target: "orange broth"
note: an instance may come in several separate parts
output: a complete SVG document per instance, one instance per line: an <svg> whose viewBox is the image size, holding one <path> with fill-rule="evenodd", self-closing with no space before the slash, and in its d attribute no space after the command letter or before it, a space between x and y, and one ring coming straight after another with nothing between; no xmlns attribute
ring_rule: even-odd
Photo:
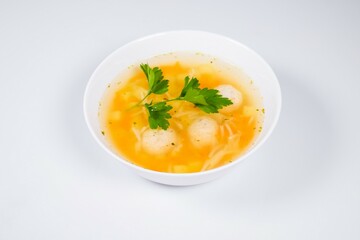
<svg viewBox="0 0 360 240"><path fill-rule="evenodd" d="M138 65L129 66L127 76L121 75L108 86L100 112L103 133L117 153L128 161L144 168L161 172L182 173L199 172L219 167L232 161L247 151L261 131L264 113L259 93L253 85L253 81L243 74L235 74L232 66L221 62L214 58L202 56L202 60L192 64L177 57L171 58L166 62L147 60L151 67L159 67L163 72L164 78L169 80L169 91L161 95L151 94L144 102L155 102L178 97L184 85L184 79L187 75L196 77L200 83L200 88L215 88L222 84L229 84L242 93L242 103L239 108L229 113L224 113L220 109L219 113L209 114L203 112L190 103L182 101L168 102L173 107L171 111L170 128L174 130L179 140L167 154L155 154L145 151L141 145L142 133L149 128L147 111L144 106L133 107L147 94L148 84L145 76ZM213 118L219 126L214 143L200 148L193 145L189 138L188 127L195 119L202 116L207 116Z"/></svg>

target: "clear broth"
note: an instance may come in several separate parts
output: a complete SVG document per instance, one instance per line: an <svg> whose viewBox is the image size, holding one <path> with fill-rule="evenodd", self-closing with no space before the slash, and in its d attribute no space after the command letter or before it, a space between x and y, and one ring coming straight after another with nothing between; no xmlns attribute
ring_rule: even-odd
<svg viewBox="0 0 360 240"><path fill-rule="evenodd" d="M176 132L179 140L167 154L152 154L143 149L141 145L141 138L144 131L149 128L147 110L143 107L131 108L147 94L148 84L145 76L139 67L140 63L131 66L108 85L99 109L100 120L103 134L115 150L124 158L130 162L144 168L161 172L184 173L199 172L219 167L232 161L247 151L261 131L265 111L262 104L262 99L252 80L243 73L240 69L205 54L180 52L161 55L144 61L152 67L158 66L163 72L164 77L169 80L169 91L163 95L150 95L145 102L155 101L161 101L165 98L169 99L178 97L184 85L184 76L194 76L200 81L201 87L214 88L220 85L229 84L242 93L242 103L239 108L229 113L224 113L220 109L220 113L208 114L203 112L190 103L180 101L168 102L174 107L171 111L170 127ZM208 116L215 120L219 126L214 143L200 148L193 145L189 138L188 127L196 119L203 116Z"/></svg>

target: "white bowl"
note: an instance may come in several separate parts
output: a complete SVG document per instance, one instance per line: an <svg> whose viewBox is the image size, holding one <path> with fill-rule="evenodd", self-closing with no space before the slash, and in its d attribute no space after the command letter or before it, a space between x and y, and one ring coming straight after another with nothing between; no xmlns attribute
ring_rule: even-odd
<svg viewBox="0 0 360 240"><path fill-rule="evenodd" d="M223 175L238 164L255 151L263 144L270 135L274 128L278 120L281 107L281 93L278 81L274 73L268 64L264 61L262 57L249 48L238 42L223 36L211 33L198 31L171 31L148 36L131 42L118 49L110 55L100 64L92 75L87 85L84 97L84 109L85 119L90 131L95 139L104 150L141 176L147 179L158 183L181 186L198 184L207 182L215 179ZM249 77L253 79L254 83L259 89L263 98L263 103L266 110L262 131L256 140L254 145L243 155L231 163L211 170L197 173L186 173L182 174L174 173L166 173L149 170L132 164L125 160L114 151L101 133L98 115L98 105L108 84L121 72L133 63L161 54L178 51L187 51L200 52L217 57L222 60L236 66L240 67Z"/></svg>

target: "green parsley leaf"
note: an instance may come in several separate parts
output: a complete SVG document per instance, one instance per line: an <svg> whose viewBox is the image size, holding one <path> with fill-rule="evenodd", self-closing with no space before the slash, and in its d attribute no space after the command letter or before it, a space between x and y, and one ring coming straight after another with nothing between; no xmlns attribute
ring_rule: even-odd
<svg viewBox="0 0 360 240"><path fill-rule="evenodd" d="M192 78L186 77L185 80L185 84L179 98L186 101L193 103L203 111L207 113L217 113L219 109L232 104L231 100L222 96L218 90L205 88L201 89L198 87L200 86L199 82L196 78Z"/></svg>
<svg viewBox="0 0 360 240"><path fill-rule="evenodd" d="M200 94L201 89L194 89L192 88L188 90L183 98L183 99L192 103L196 105L196 104L203 105L207 105L207 104L206 100L203 95Z"/></svg>
<svg viewBox="0 0 360 240"><path fill-rule="evenodd" d="M185 80L185 84L183 89L180 95L180 97L184 97L189 90L190 89L199 89L200 84L198 80L195 78L191 78L191 81L188 75L187 77L186 75Z"/></svg>
<svg viewBox="0 0 360 240"><path fill-rule="evenodd" d="M162 94L168 91L169 81L164 79L163 75L162 70L157 67L152 68L147 64L140 64L140 66L146 77L149 85L149 94L151 93L158 94Z"/></svg>
<svg viewBox="0 0 360 240"><path fill-rule="evenodd" d="M171 119L171 115L168 113L172 108L172 106L166 104L166 102L157 102L159 103L151 104L145 103L145 106L148 111L149 114L148 121L151 129L155 129L159 127L165 130L169 127L170 123L167 119Z"/></svg>

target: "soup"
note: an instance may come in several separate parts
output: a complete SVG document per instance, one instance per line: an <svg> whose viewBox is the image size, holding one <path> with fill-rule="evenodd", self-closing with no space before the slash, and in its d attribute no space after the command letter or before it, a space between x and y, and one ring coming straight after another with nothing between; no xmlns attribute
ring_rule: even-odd
<svg viewBox="0 0 360 240"><path fill-rule="evenodd" d="M216 58L200 53L180 53L166 54L142 61L152 67L158 67L162 71L164 78L168 80L168 90L161 94L149 94L149 84L146 76L140 67L140 63L130 66L107 86L99 111L102 133L114 150L121 156L128 161L144 168L161 172L178 173L188 173L204 171L216 168L231 162L249 149L262 129L262 124L265 111L262 105L262 99L252 80L239 69ZM187 75L189 78L196 77L200 84L199 88L216 89L221 96L231 100L231 104L220 109L215 113L208 113L198 107L191 102L176 100L182 93ZM168 128L152 127L149 117L149 110L143 104L152 104L164 101L169 108Z"/></svg>

